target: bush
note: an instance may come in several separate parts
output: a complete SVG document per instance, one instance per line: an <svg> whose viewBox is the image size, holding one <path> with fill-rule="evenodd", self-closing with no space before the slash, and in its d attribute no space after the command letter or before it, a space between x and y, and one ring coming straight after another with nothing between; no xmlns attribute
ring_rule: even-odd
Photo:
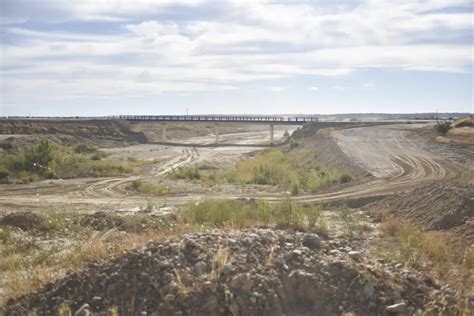
<svg viewBox="0 0 474 316"><path fill-rule="evenodd" d="M134 191L139 193L153 195L163 195L169 193L170 191L169 187L165 186L157 185L155 185L151 183L138 180L135 180L128 184L125 188L128 190Z"/></svg>
<svg viewBox="0 0 474 316"><path fill-rule="evenodd" d="M295 140L292 138L291 137L289 141L290 149L293 149L299 146L299 142Z"/></svg>
<svg viewBox="0 0 474 316"><path fill-rule="evenodd" d="M9 171L5 168L0 166L0 181L2 181L8 179L9 175L10 175Z"/></svg>
<svg viewBox="0 0 474 316"><path fill-rule="evenodd" d="M54 160L54 145L50 143L47 139L42 139L39 144L35 146L28 149L25 153L25 169L31 171L38 173L43 173L48 170L49 163Z"/></svg>
<svg viewBox="0 0 474 316"><path fill-rule="evenodd" d="M318 204L318 205L314 207L310 207L304 210L305 215L306 215L308 226L308 228L313 229L317 227L317 224L320 219L321 213L321 211L323 204Z"/></svg>
<svg viewBox="0 0 474 316"><path fill-rule="evenodd" d="M437 121L435 128L438 134L442 135L446 135L452 127L452 123L448 121Z"/></svg>
<svg viewBox="0 0 474 316"><path fill-rule="evenodd" d="M25 183L36 181L47 178L54 178L59 177L64 178L87 177L117 176L126 173L132 173L136 165L115 163L108 161L100 161L102 157L108 156L106 153L94 150L94 154L78 154L77 151L88 151L93 150L84 145L75 148L71 147L54 145L44 138L39 144L32 146L24 151L16 154L11 154L0 156L0 169L9 172L8 178L19 179Z"/></svg>
<svg viewBox="0 0 474 316"><path fill-rule="evenodd" d="M292 228L297 230L310 231L321 231L320 226L325 225L320 218L320 212L322 205L303 209L288 198L278 204L269 204L268 202L260 200L243 201L216 199L207 199L202 202L190 203L179 209L177 212L178 221L185 224L200 225L208 227L230 227L238 229L253 227L260 225L274 225L280 229Z"/></svg>
<svg viewBox="0 0 474 316"><path fill-rule="evenodd" d="M298 149L284 153L282 150L274 149L265 151L255 157L244 160L238 162L233 169L220 175L221 178L230 183L256 184L263 185L273 185L288 191L293 195L297 195L303 192L315 192L320 189L327 187L339 180L339 175L331 170L322 169L310 161L312 152L299 147ZM308 159L311 163L307 163Z"/></svg>
<svg viewBox="0 0 474 316"><path fill-rule="evenodd" d="M339 179L340 183L344 184L345 183L351 182L352 180L352 176L349 174L345 173L341 175Z"/></svg>
<svg viewBox="0 0 474 316"><path fill-rule="evenodd" d="M339 217L342 222L347 234L350 238L354 237L355 233L360 234L367 232L372 230L372 228L366 224L361 214L354 210L350 209L347 205L343 205L339 210Z"/></svg>
<svg viewBox="0 0 474 316"><path fill-rule="evenodd" d="M201 174L199 168L196 166L188 166L186 167L181 167L177 169L170 173L170 177L176 179L177 179L197 180L201 179Z"/></svg>

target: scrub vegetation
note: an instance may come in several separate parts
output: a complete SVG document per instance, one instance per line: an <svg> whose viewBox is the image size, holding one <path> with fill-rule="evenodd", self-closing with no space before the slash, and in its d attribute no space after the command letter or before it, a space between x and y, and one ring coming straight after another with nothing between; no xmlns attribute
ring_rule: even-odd
<svg viewBox="0 0 474 316"><path fill-rule="evenodd" d="M279 229L292 229L311 232L327 233L327 225L324 220L320 215L322 204L303 207L287 198L282 202L278 204L271 204L263 200L252 200L244 202L236 200L214 199L207 199L202 202L189 203L181 208L177 213L178 223L188 225L195 225L213 228L228 228L239 229L250 228L258 226L273 226Z"/></svg>
<svg viewBox="0 0 474 316"><path fill-rule="evenodd" d="M44 139L37 144L32 146L21 152L5 154L0 156L0 181L20 181L26 183L46 179L63 178L94 177L115 176L133 173L135 168L139 166L140 162L124 164L101 160L108 155L98 150L82 145L74 147L58 145Z"/></svg>
<svg viewBox="0 0 474 316"><path fill-rule="evenodd" d="M462 288L469 290L474 281L474 248L448 232L438 231L426 231L419 225L411 223L399 218L391 218L382 223L381 227L382 237L377 250L378 254L387 259L401 262L405 265L421 270L427 271L435 275L441 279L453 283Z"/></svg>
<svg viewBox="0 0 474 316"><path fill-rule="evenodd" d="M135 180L131 182L125 187L128 191L130 191L136 193L144 194L149 195L165 195L170 192L170 188L168 186L160 185L153 184L149 182L139 180Z"/></svg>
<svg viewBox="0 0 474 316"><path fill-rule="evenodd" d="M318 165L312 157L312 152L308 149L296 147L287 151L280 149L273 149L265 151L252 158L240 161L230 170L217 176L229 183L269 185L277 186L282 189L290 192L295 195L306 192L315 192L337 183L346 183L352 181L352 176L346 173L342 173Z"/></svg>

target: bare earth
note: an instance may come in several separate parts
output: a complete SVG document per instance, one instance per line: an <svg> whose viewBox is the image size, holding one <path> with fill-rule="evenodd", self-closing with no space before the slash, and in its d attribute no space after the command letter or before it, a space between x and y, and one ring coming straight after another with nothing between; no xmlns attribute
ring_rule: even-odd
<svg viewBox="0 0 474 316"><path fill-rule="evenodd" d="M113 154L109 159L124 160L128 157L134 157L138 159L161 159L153 167L148 175L141 176L94 179L83 179L44 181L32 184L8 184L0 185L0 206L3 212L10 210L58 209L83 210L125 210L135 208L143 203L143 197L124 195L123 187L129 182L139 179L157 179L179 167L192 164L203 163L219 167L228 166L245 156L263 148L251 146L268 142L268 131L263 131L226 134L220 136L222 144L239 144L239 146L206 147L190 146L181 147L152 144L142 144L121 148L107 149ZM424 149L411 134L427 126L414 124L402 125L389 125L353 128L333 131L332 135L342 150L356 164L367 170L374 176L368 181L335 191L318 194L297 196L293 199L302 202L358 198L404 191L424 184L461 178L472 183L472 173L456 163ZM244 192L238 187L231 188L218 192L191 192L171 194L165 198L168 206L177 205L215 195L221 198L261 198L276 202L283 198L281 193L265 192ZM209 145L215 140L214 135L189 138L186 143L200 145ZM282 139L285 128L276 129L276 139ZM149 199L158 204L163 203L163 197L150 197Z"/></svg>
<svg viewBox="0 0 474 316"><path fill-rule="evenodd" d="M60 302L68 302L73 311L84 308L102 312L115 305L122 314L134 314L138 311L160 311L160 315L190 314L197 315L222 314L243 315L307 315L309 311L326 315L398 315L456 313L460 310L467 312L474 306L474 301L465 299L463 293L394 262L372 258L371 253L378 229L371 230L359 239L347 240L339 219L330 223L330 234L323 238L315 234L262 228L240 231L217 230L188 234L154 242L141 249L130 250L112 260L88 264L83 270L63 277L48 286L7 303L7 314L21 315L33 308L46 315L55 312ZM304 140L318 149L314 159L340 170L350 170L356 180L319 193L293 196L291 200L305 204L316 201L359 203L379 213L387 210L422 224L428 229L453 231L469 242L474 240L473 188L474 174L469 162L474 153L472 146L453 149L453 145L435 142L431 126L424 124L405 124L377 125L316 129L315 135ZM216 169L227 168L239 160L264 149L269 140L267 129L240 130L234 127L230 134L220 134L221 146L214 146L215 135L208 134L190 138L176 138L177 144L141 144L103 149L111 154L106 158L115 161L126 161L130 158L152 161L146 172L136 176L93 179L50 180L28 184L0 184L0 213L27 211L95 212L91 216L122 211L134 215L146 199L161 207L156 211L168 211L181 204L211 197L237 199L257 198L280 203L287 195L272 186L233 185L228 184L210 187L198 182L168 179L164 176L179 167L195 164ZM124 187L135 179L168 185L174 189L167 197L130 195ZM276 127L275 139L283 142L286 127ZM329 208L324 210L326 218L336 218L337 214ZM133 295L123 293L124 286L131 289ZM185 288L189 295L180 295L179 288ZM238 295L227 297L229 289ZM217 268L217 258L222 261ZM372 222L369 228L378 225Z"/></svg>

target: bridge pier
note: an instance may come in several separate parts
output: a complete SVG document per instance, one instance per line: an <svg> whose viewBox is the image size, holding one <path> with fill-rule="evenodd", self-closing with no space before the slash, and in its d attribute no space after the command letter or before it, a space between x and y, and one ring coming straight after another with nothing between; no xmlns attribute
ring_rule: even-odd
<svg viewBox="0 0 474 316"><path fill-rule="evenodd" d="M270 124L270 144L273 144L274 140L274 125L272 124Z"/></svg>
<svg viewBox="0 0 474 316"><path fill-rule="evenodd" d="M167 138L166 129L166 125L164 124L162 124L162 141L165 142L166 142Z"/></svg>
<svg viewBox="0 0 474 316"><path fill-rule="evenodd" d="M215 140L215 144L219 144L219 128L217 124L214 127L214 131L216 139Z"/></svg>

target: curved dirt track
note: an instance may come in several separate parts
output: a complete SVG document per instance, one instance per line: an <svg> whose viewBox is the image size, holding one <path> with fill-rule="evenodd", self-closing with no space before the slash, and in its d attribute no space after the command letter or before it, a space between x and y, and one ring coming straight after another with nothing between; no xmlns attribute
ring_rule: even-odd
<svg viewBox="0 0 474 316"><path fill-rule="evenodd" d="M422 184L437 181L449 180L463 176L463 169L421 148L409 135L425 125L409 124L411 125L385 125L347 129L333 132L333 136L341 148L348 156L375 176L375 180L325 193L295 196L291 199L301 202L313 202L321 200L331 200L346 199L384 195L413 188ZM164 197L127 196L122 188L130 181L165 175L175 168L205 160L218 162L219 154L219 147L200 149L187 147L166 162L155 168L146 176L139 176L110 178L77 184L73 181L69 184L53 190L46 184L38 184L33 189L23 186L0 187L0 205L9 205L26 206L39 203L78 205L83 206L133 208L141 204L147 199L158 204L163 203ZM221 198L262 198L274 203L285 198L281 193L262 193L248 194L239 192L227 193L199 194L167 195L166 205L178 205L194 200L215 196ZM231 136L234 141L239 138L238 133ZM207 142L209 138L201 137L200 141ZM252 135L253 141L256 135Z"/></svg>

